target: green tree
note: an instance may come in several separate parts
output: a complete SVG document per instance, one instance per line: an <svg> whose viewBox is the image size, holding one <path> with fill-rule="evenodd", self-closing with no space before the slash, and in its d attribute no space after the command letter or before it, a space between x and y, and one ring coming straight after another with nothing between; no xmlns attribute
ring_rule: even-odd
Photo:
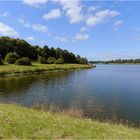
<svg viewBox="0 0 140 140"><path fill-rule="evenodd" d="M14 64L15 62L19 57L20 56L15 53L8 53L5 58L5 61L9 64Z"/></svg>
<svg viewBox="0 0 140 140"><path fill-rule="evenodd" d="M16 60L15 64L18 65L31 65L31 60L27 57L23 57L21 58L17 60Z"/></svg>
<svg viewBox="0 0 140 140"><path fill-rule="evenodd" d="M1 54L0 57L0 65L3 65L3 62Z"/></svg>
<svg viewBox="0 0 140 140"><path fill-rule="evenodd" d="M11 38L9 37L2 37L4 36L0 37L0 52L3 59L4 59L7 54L10 53L17 53L20 57L27 57L31 60L33 60L33 61L38 59L38 55L39 56L45 57L46 61L49 57L52 57L56 59L62 58L63 59L65 63L73 63L86 64L87 62L87 60L81 56L77 57L73 53L66 50L63 50L59 48L56 49L52 47L50 49L46 44L43 48L37 45L35 46L33 46L24 40ZM135 60L135 63L138 63L139 61L140 60ZM127 61L123 61L123 63L125 62Z"/></svg>
<svg viewBox="0 0 140 140"><path fill-rule="evenodd" d="M54 62L57 64L64 64L64 60L61 58L58 59Z"/></svg>
<svg viewBox="0 0 140 140"><path fill-rule="evenodd" d="M47 62L46 58L41 56L38 57L38 62L41 64L46 64Z"/></svg>
<svg viewBox="0 0 140 140"><path fill-rule="evenodd" d="M48 64L54 64L56 60L54 57L49 57L47 60Z"/></svg>
<svg viewBox="0 0 140 140"><path fill-rule="evenodd" d="M42 55L41 56L45 57L47 59L49 56L50 58L50 50L48 46L46 44L43 48Z"/></svg>

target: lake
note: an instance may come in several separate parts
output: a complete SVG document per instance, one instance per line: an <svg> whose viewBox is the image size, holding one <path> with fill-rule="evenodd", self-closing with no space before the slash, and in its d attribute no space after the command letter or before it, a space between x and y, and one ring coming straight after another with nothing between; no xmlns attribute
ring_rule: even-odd
<svg viewBox="0 0 140 140"><path fill-rule="evenodd" d="M91 118L101 120L119 120L119 121L132 123L137 126L140 126L140 65L97 65L97 67L92 69L80 70L71 71L63 72L57 72L45 74L40 74L24 76L10 77L0 78L0 103L10 103L12 102L27 106L42 105L46 106L53 105L61 109L66 109L73 108L77 110L82 110L85 116Z"/></svg>

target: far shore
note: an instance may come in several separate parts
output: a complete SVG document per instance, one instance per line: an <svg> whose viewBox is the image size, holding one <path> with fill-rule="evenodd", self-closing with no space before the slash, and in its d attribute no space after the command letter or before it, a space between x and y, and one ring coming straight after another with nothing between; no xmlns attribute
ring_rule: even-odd
<svg viewBox="0 0 140 140"><path fill-rule="evenodd" d="M99 64L103 64L107 65L111 64L118 65L116 64L121 65L126 65L124 64L131 65L140 65L140 63L90 63L94 65Z"/></svg>

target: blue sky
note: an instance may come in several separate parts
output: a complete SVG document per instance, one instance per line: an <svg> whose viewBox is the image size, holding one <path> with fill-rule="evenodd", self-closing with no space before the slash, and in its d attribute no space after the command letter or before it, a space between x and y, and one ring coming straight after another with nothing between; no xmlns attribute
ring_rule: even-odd
<svg viewBox="0 0 140 140"><path fill-rule="evenodd" d="M139 17L140 9L140 2L124 1L93 1L71 0L30 0L14 1L0 1L0 35L7 36L24 39L30 43L34 45L38 44L43 47L46 43L50 47L58 47L68 50L86 57L90 60L107 60L121 58L140 58L140 15Z"/></svg>

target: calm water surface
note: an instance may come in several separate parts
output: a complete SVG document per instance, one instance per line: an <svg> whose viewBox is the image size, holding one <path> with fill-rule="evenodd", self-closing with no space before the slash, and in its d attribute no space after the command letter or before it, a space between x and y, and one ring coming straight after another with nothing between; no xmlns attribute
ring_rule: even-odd
<svg viewBox="0 0 140 140"><path fill-rule="evenodd" d="M111 119L115 118L121 120L128 121L137 125L140 125L140 65L97 65L96 69L92 69L77 71L62 72L45 74L41 75L35 75L15 77L0 78L0 102L7 102L5 103L13 102L24 105L29 106L38 104L43 105L49 105L53 104L61 109L67 109L71 108L78 109L82 110L84 114L88 117L101 120Z"/></svg>

